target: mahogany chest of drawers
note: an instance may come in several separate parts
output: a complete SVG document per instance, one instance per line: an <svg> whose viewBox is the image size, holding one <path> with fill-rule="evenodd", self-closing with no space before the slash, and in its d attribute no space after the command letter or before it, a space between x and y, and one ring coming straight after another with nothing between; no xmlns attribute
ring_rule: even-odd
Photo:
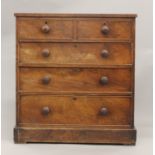
<svg viewBox="0 0 155 155"><path fill-rule="evenodd" d="M16 143L39 142L68 143L96 143L119 144L135 144L136 138L136 131L134 127L134 77L135 37L135 19L136 15L132 14L125 14L119 15L113 14L30 14L16 13L16 54L17 58L16 65L17 100L16 109L16 126L14 130L14 138Z"/></svg>

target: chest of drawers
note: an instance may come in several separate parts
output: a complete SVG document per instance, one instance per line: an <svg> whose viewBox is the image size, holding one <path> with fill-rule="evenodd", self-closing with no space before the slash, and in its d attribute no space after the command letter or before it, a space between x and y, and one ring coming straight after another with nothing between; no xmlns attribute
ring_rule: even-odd
<svg viewBox="0 0 155 155"><path fill-rule="evenodd" d="M16 143L39 142L70 143L96 143L119 144L135 144L136 136L136 131L134 127L134 73L135 41L135 19L136 15L132 14L121 15L95 14L27 14L19 13L15 14L16 18L16 80L17 87L16 90L17 101L16 108L16 126L14 130L14 138Z"/></svg>

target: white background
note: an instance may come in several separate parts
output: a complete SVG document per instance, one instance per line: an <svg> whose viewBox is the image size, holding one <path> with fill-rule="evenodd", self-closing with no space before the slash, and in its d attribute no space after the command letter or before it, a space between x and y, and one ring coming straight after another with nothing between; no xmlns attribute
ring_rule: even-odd
<svg viewBox="0 0 155 155"><path fill-rule="evenodd" d="M2 0L2 155L19 154L40 155L57 155L61 154L72 155L81 155L108 154L113 155L117 154L122 155L126 154L133 155L141 154L142 155L152 155L152 84L152 59L153 55L152 44L152 0L142 0L138 1L134 0L80 0L76 1L72 0L25 0ZM33 12L54 13L137 13L138 17L136 23L136 77L135 85L136 83L135 92L135 125L137 129L138 133L137 142L136 146L123 146L101 145L72 145L64 144L66 145L58 144L13 144L13 129L15 125L15 20L14 13L16 12L28 12L35 13Z"/></svg>

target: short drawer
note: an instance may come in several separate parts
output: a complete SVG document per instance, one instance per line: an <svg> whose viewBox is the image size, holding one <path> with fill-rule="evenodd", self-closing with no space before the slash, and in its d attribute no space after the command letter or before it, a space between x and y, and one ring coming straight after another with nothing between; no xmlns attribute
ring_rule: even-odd
<svg viewBox="0 0 155 155"><path fill-rule="evenodd" d="M31 95L27 95L25 96L21 96L19 108L19 123L23 123L44 124L69 124L92 125L130 125L132 116L131 110L132 108L131 102L131 98L129 97L125 97L103 96L71 96L73 95L65 96L61 96L41 95L37 95L35 96Z"/></svg>
<svg viewBox="0 0 155 155"><path fill-rule="evenodd" d="M129 43L110 42L112 43L21 43L19 46L19 62L23 64L49 64L47 65L57 64L61 65L62 64L66 64L93 65L117 65L132 64L132 55L133 55L130 42Z"/></svg>
<svg viewBox="0 0 155 155"><path fill-rule="evenodd" d="M132 23L130 20L116 19L108 19L100 18L98 19L87 19L79 20L77 25L78 29L77 32L78 32L77 36L80 41L82 39L87 40L98 40L115 39L123 39L127 40L131 39L132 35Z"/></svg>
<svg viewBox="0 0 155 155"><path fill-rule="evenodd" d="M21 91L40 92L48 91L61 92L61 91L68 92L104 92L130 92L132 88L131 68L121 68L105 69L99 68L101 69L93 68L94 69L88 68L30 68L22 67L24 68L20 68L19 76L20 88Z"/></svg>
<svg viewBox="0 0 155 155"><path fill-rule="evenodd" d="M59 39L63 40L64 39L72 39L73 33L73 23L71 19L63 19L45 18L19 18L17 21L17 26L18 30L17 33L19 39L24 39L37 40L44 39L42 40L51 39L55 40Z"/></svg>

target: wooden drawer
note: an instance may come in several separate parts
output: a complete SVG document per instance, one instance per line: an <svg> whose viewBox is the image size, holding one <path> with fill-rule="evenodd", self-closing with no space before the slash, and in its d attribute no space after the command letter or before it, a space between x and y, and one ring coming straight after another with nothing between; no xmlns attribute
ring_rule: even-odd
<svg viewBox="0 0 155 155"><path fill-rule="evenodd" d="M73 35L73 23L71 19L67 19L47 18L19 18L17 23L18 31L18 38L21 39L32 39L30 40L38 39L36 40L45 39L62 39L60 40L66 39L72 39Z"/></svg>
<svg viewBox="0 0 155 155"><path fill-rule="evenodd" d="M132 64L132 54L131 45L128 43L117 43L111 42L113 43L21 43L19 46L19 61L20 63L31 64L49 64L47 65L57 64L61 65L66 64L93 65L117 65Z"/></svg>
<svg viewBox="0 0 155 155"><path fill-rule="evenodd" d="M21 102L19 106L19 110L20 118L19 122L22 123L45 124L69 124L92 125L129 125L131 122L131 98L129 97L125 97L103 96L72 96L74 95L66 96L60 96L42 95L32 96L34 95L30 95L26 96L21 96Z"/></svg>
<svg viewBox="0 0 155 155"><path fill-rule="evenodd" d="M100 18L98 19L87 19L79 20L77 26L78 28L77 32L78 32L77 36L80 41L82 39L87 40L98 40L115 39L124 39L128 40L131 39L132 31L132 23L130 20L116 19L108 19Z"/></svg>
<svg viewBox="0 0 155 155"><path fill-rule="evenodd" d="M59 92L63 91L66 92L98 92L130 92L132 88L131 84L132 80L131 69L129 68L125 68L119 69L115 68L111 69L100 69L94 68L96 69L86 68L20 68L20 74L19 72L20 80L20 90L24 91L37 92L46 92L50 91Z"/></svg>

